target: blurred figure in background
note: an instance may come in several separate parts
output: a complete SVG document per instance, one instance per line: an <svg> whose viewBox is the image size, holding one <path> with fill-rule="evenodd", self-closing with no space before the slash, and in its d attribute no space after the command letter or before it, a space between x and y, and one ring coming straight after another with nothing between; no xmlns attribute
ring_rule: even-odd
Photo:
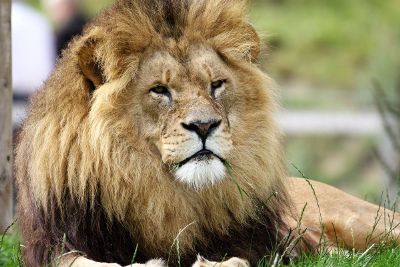
<svg viewBox="0 0 400 267"><path fill-rule="evenodd" d="M77 0L41 0L47 12L55 25L56 47L57 55L60 57L62 50L66 48L69 42L75 35L80 34L84 26L88 22L87 18L81 10Z"/></svg>
<svg viewBox="0 0 400 267"><path fill-rule="evenodd" d="M26 101L27 97L31 95L34 91L40 87L43 82L47 77L53 68L55 60L55 52L53 32L51 26L44 16L21 0L13 0L12 5L12 57L13 61L12 68L12 77L14 101Z"/></svg>

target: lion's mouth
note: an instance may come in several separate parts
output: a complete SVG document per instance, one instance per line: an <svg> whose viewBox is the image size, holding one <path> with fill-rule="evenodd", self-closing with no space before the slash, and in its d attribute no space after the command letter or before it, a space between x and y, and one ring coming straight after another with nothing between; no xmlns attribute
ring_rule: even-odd
<svg viewBox="0 0 400 267"><path fill-rule="evenodd" d="M224 179L226 172L226 167L225 160L221 157L212 151L204 148L189 157L179 163L177 167L174 172L174 175L177 180L185 184L194 189L199 190L207 186L212 185Z"/></svg>
<svg viewBox="0 0 400 267"><path fill-rule="evenodd" d="M178 167L180 167L192 160L200 160L198 161L210 159L214 157L218 158L222 163L226 163L224 159L213 152L207 149L202 149L191 156L182 161L178 164Z"/></svg>

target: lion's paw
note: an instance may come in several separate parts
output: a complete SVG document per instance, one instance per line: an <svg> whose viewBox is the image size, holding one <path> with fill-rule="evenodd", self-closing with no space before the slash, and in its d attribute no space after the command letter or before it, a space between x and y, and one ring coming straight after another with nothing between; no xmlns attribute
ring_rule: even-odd
<svg viewBox="0 0 400 267"><path fill-rule="evenodd" d="M89 265L92 267L122 267L122 266L116 263L100 263L100 262L93 265Z"/></svg>
<svg viewBox="0 0 400 267"><path fill-rule="evenodd" d="M145 267L165 267L167 266L163 260L159 259L154 259L152 260L151 260L147 262L146 261Z"/></svg>
<svg viewBox="0 0 400 267"><path fill-rule="evenodd" d="M54 266L67 267L122 267L122 266L116 263L112 263L98 262L88 259L85 257L81 256L77 257L65 256L65 257L61 259L61 262L57 262Z"/></svg>
<svg viewBox="0 0 400 267"><path fill-rule="evenodd" d="M220 262L209 261L203 257L199 255L198 254L197 261L191 266L194 267L250 267L249 261L235 257L230 258L226 261Z"/></svg>
<svg viewBox="0 0 400 267"><path fill-rule="evenodd" d="M168 267L162 259L154 259L149 261L144 264L132 264L125 267Z"/></svg>

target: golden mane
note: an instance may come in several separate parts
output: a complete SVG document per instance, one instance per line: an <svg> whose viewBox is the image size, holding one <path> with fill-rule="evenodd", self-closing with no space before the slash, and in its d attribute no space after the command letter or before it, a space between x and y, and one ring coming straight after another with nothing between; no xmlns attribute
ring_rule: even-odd
<svg viewBox="0 0 400 267"><path fill-rule="evenodd" d="M84 210L104 209L107 219L119 221L150 255L160 252L166 254L180 229L190 225L180 236L180 246L183 252L192 250L193 240L207 244L205 231L222 236L230 234L233 222L243 227L249 224L251 220L258 220L260 206L266 205L272 220L278 218L283 210L288 210L288 198L281 180L285 175L279 132L272 117L275 104L273 93L269 87L268 80L254 65L260 46L258 36L246 18L246 0L180 0L128 1L121 0L105 11L91 24L87 27L83 35L75 39L64 52L54 72L41 89L32 99L29 115L23 127L17 151L16 161L19 190L20 213L32 219L23 219L22 226L28 232L34 216L61 216L65 213L70 202ZM248 138L242 133L237 133L236 147L230 160L231 170L231 179L227 179L217 186L198 192L193 197L193 192L177 185L161 161L156 161L146 141L140 135L140 123L126 119L124 106L128 103L126 87L133 83L144 54L163 48L177 58L184 60L189 47L198 43L207 43L243 77L243 83L257 89L245 99L258 110L240 115L245 122L256 121L258 125L251 125L252 137ZM39 211L33 215L26 215L33 202ZM238 185L245 194L241 194Z"/></svg>
<svg viewBox="0 0 400 267"><path fill-rule="evenodd" d="M184 57L188 47L199 42L206 42L222 55L229 55L229 57L245 58L249 60L255 60L259 52L259 42L258 35L246 19L247 9L247 0L210 1L200 0L191 1L187 0L167 1L128 1L120 0L115 3L113 7L105 10L87 30L83 39L87 41L91 39L101 39L102 44L95 56L102 64L107 80L112 80L121 75L130 66L138 62L139 54L150 47L168 47L174 55Z"/></svg>

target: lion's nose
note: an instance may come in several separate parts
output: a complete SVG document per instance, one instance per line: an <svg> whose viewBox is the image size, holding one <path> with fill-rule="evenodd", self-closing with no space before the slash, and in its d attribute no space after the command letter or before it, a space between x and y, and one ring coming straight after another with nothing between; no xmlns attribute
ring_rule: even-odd
<svg viewBox="0 0 400 267"><path fill-rule="evenodd" d="M184 123L181 123L182 127L190 131L194 132L200 137L203 142L205 142L206 138L217 128L218 128L221 123L221 120L211 120L207 122L197 121L195 121L188 124Z"/></svg>

